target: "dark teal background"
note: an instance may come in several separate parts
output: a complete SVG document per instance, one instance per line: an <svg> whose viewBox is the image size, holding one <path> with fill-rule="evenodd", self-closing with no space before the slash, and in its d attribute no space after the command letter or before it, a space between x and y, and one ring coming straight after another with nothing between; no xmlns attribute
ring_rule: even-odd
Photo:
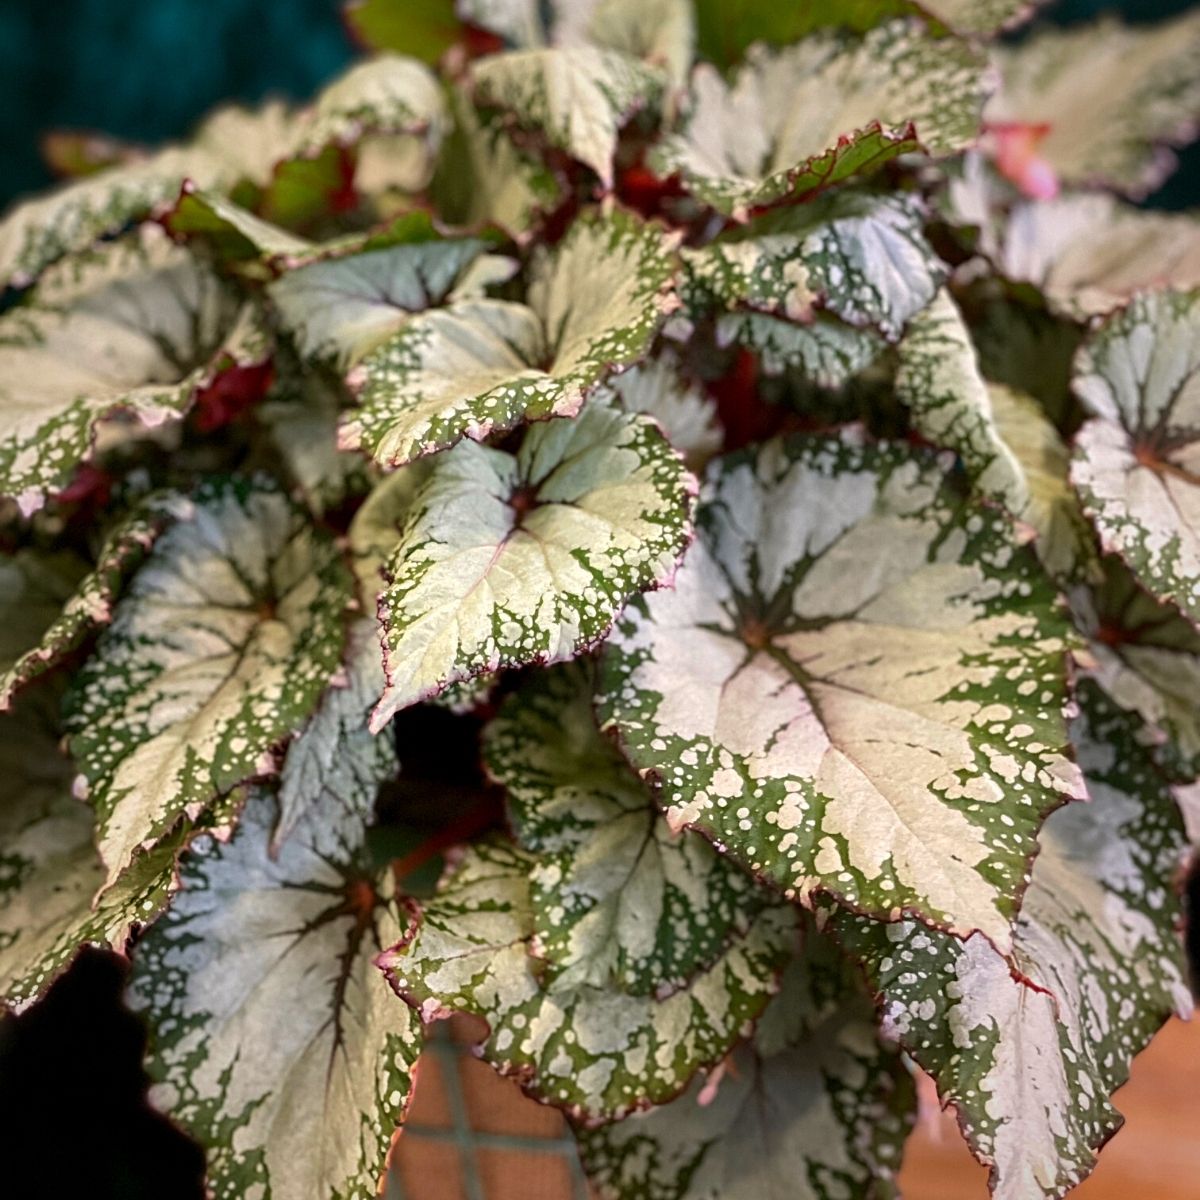
<svg viewBox="0 0 1200 1200"><path fill-rule="evenodd" d="M151 142L182 134L206 111L226 98L252 102L271 92L304 99L354 57L355 51L342 25L336 0L0 0L0 208L14 197L46 186L51 181L38 152L38 135L56 127L93 129ZM1152 20L1183 11L1196 0L1060 0L1047 11L1055 21L1073 22L1106 10L1121 10L1129 20ZM1171 208L1200 203L1200 151L1194 150L1154 202Z"/></svg>

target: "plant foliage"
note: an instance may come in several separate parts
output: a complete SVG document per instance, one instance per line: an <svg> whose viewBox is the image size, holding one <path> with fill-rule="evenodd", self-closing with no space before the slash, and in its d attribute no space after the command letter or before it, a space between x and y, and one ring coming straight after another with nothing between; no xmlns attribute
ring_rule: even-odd
<svg viewBox="0 0 1200 1200"><path fill-rule="evenodd" d="M1200 770L1200 221L1128 204L1163 176L1200 115L1200 14L1154 28L1104 24L995 42L1034 6L1008 0L862 0L789 6L763 0L355 0L346 15L372 54L308 105L221 109L184 142L154 151L105 143L104 162L0 221L0 722L8 790L0 811L0 989L14 1010L35 1003L85 944L131 954L130 1000L147 1021L154 1101L207 1149L212 1195L300 1200L374 1196L407 1111L427 1023L459 1010L484 1018L481 1057L569 1115L597 1193L622 1200L841 1200L892 1195L923 1069L1005 1200L1054 1200L1085 1177L1121 1119L1110 1098L1168 1014L1189 1011L1177 877L1190 848L1176 805ZM440 706L445 745L412 735L419 705Z"/></svg>

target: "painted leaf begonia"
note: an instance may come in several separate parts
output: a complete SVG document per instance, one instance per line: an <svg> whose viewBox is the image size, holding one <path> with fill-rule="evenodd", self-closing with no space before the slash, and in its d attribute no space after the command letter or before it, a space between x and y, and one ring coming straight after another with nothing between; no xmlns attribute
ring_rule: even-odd
<svg viewBox="0 0 1200 1200"><path fill-rule="evenodd" d="M231 368L261 366L270 356L270 341L253 306L241 303L212 272L170 241L160 228L148 226L125 239L106 244L84 258L65 260L43 278L31 301L0 317L0 493L16 498L24 511L33 511L65 486L76 467L90 456L100 423L120 417L151 427L184 415L201 392Z"/></svg>
<svg viewBox="0 0 1200 1200"><path fill-rule="evenodd" d="M692 477L651 420L614 409L597 398L576 418L532 425L516 454L467 441L435 459L411 506L384 569L389 581L379 597L387 687L372 716L372 728L381 728L395 712L456 682L506 666L563 661L603 638L628 596L669 581L690 534Z"/></svg>
<svg viewBox="0 0 1200 1200"><path fill-rule="evenodd" d="M821 32L778 52L755 46L729 85L712 66L701 64L692 75L693 103L685 130L664 140L653 161L662 175L678 172L694 195L722 212L741 216L756 207L830 186L903 153L923 149L936 156L962 150L978 132L984 96L984 62L967 44L935 39L921 22L900 20L879 26L860 38Z"/></svg>
<svg viewBox="0 0 1200 1200"><path fill-rule="evenodd" d="M698 1078L679 1099L617 1123L578 1131L581 1157L600 1194L622 1200L668 1197L678 1200L755 1200L780 1193L801 1200L829 1200L850 1195L888 1195L915 1107L914 1086L896 1048L881 1043L872 1002L854 965L827 936L809 931L803 949L785 970L780 991L759 1020L755 1033L706 1078Z"/></svg>
<svg viewBox="0 0 1200 1200"><path fill-rule="evenodd" d="M1018 974L979 934L963 942L908 922L889 925L838 916L836 928L848 950L864 962L871 985L883 995L884 1028L935 1078L942 1100L953 1103L976 1156L991 1167L992 1194L1000 1200L1060 1197L1091 1171L1097 1152L1122 1121L1108 1098L1128 1077L1130 1063L1173 1010L1185 1015L1192 1010L1180 945L1173 933L1179 910L1172 882L1185 845L1180 817L1165 783L1135 740L1136 722L1112 709L1091 683L1081 688L1082 714L1074 723L1073 736L1089 789L1090 802L1068 805L1048 819L1012 944Z"/></svg>
<svg viewBox="0 0 1200 1200"><path fill-rule="evenodd" d="M451 445L463 437L479 440L524 421L578 413L586 395L613 372L644 357L666 314L673 308L674 237L619 210L580 219L556 250L535 256L526 304L474 298L418 314L358 363L349 377L360 406L342 426L342 447L364 450L383 466L395 466Z"/></svg>
<svg viewBox="0 0 1200 1200"><path fill-rule="evenodd" d="M1106 551L1119 554L1150 593L1179 607L1196 624L1200 619L1200 292L1165 292L1140 295L1092 332L1075 362L1074 388L1089 416L1076 438L1070 477Z"/></svg>
<svg viewBox="0 0 1200 1200"><path fill-rule="evenodd" d="M238 829L226 845L207 837L193 844L181 867L181 888L171 908L135 950L131 1000L150 1025L151 1100L187 1129L207 1150L209 1192L222 1200L258 1195L294 1200L320 1195L342 1200L370 1200L377 1194L390 1143L408 1105L421 1038L420 1022L391 995L373 960L382 947L394 942L403 929L388 875L372 866L363 841L378 784L395 770L394 753L386 743L366 737L346 754L273 858L268 849L277 809L269 792L251 791Z"/></svg>
<svg viewBox="0 0 1200 1200"><path fill-rule="evenodd" d="M307 523L281 492L254 482L214 483L195 497L193 513L161 537L133 579L91 657L76 678L68 721L71 749L98 820L98 846L112 884L141 849L163 838L185 815L192 817L234 786L265 771L274 746L305 720L339 661L343 639L342 615L350 596L351 579L330 536Z"/></svg>
<svg viewBox="0 0 1200 1200"><path fill-rule="evenodd" d="M503 843L484 841L473 846L403 940L379 960L396 992L427 1020L461 1010L485 1016L490 1026L480 1054L504 1073L516 1075L529 1091L583 1119L610 1120L677 1095L700 1068L716 1062L731 1048L743 1026L763 1009L776 987L777 974L793 948L797 923L785 905L768 906L716 961L686 986L662 999L586 984L558 992L541 987L529 944L533 931L529 877L534 858Z"/></svg>
<svg viewBox="0 0 1200 1200"><path fill-rule="evenodd" d="M673 825L697 827L750 868L794 895L828 892L853 909L893 918L906 911L963 936L978 930L1006 951L1041 819L1082 787L1067 747L1065 674L1069 629L1031 552L1016 545L1003 517L959 497L940 460L893 445L871 446L852 430L836 437L779 441L716 462L710 468L697 515L697 538L669 590L634 600L620 618L603 655L599 710L641 772L654 780Z"/></svg>
<svg viewBox="0 0 1200 1200"><path fill-rule="evenodd" d="M486 732L485 759L490 775L506 788L510 818L517 842L537 858L530 876L530 903L534 924L533 951L546 960L546 978L555 993L585 984L616 987L636 995L663 994L680 987L713 962L735 936L742 936L760 906L753 881L696 834L670 831L641 780L597 728L592 709L592 672L585 664L553 668L508 700Z"/></svg>

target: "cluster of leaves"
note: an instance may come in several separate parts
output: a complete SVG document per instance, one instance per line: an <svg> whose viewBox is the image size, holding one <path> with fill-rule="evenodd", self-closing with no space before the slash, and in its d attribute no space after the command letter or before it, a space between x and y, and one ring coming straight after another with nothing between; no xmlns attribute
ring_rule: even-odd
<svg viewBox="0 0 1200 1200"><path fill-rule="evenodd" d="M0 320L0 754L13 772L0 817L0 987L16 1009L34 1002L86 943L133 954L132 1002L148 1018L155 1101L206 1147L215 1198L371 1197L411 1095L425 1023L456 1010L486 1019L482 1056L573 1119L585 1164L602 1196L678 1200L891 1195L922 1067L1007 1200L1063 1196L1121 1122L1109 1099L1167 1014L1188 1009L1176 878L1189 844L1178 806L1200 773L1200 221L1136 210L1200 115L1200 14L1154 29L1105 24L998 45L993 36L1028 14L1021 0L854 0L796 5L750 0L359 0L349 20L376 53L306 106L219 111L187 142L153 152L92 138L56 143L78 178L0 223L0 275L13 300ZM488 783L413 785L403 714L424 703L475 736ZM435 888L417 868L455 847Z"/></svg>

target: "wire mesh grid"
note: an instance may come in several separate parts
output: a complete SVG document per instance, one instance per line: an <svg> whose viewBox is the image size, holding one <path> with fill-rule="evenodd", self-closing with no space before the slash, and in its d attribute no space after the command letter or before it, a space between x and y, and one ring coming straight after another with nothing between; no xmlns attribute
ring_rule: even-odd
<svg viewBox="0 0 1200 1200"><path fill-rule="evenodd" d="M504 1079L470 1053L471 1025L459 1018L434 1023L421 1059L412 1109L394 1153L384 1200L592 1200L569 1127L558 1111L528 1099L512 1081Z"/></svg>

